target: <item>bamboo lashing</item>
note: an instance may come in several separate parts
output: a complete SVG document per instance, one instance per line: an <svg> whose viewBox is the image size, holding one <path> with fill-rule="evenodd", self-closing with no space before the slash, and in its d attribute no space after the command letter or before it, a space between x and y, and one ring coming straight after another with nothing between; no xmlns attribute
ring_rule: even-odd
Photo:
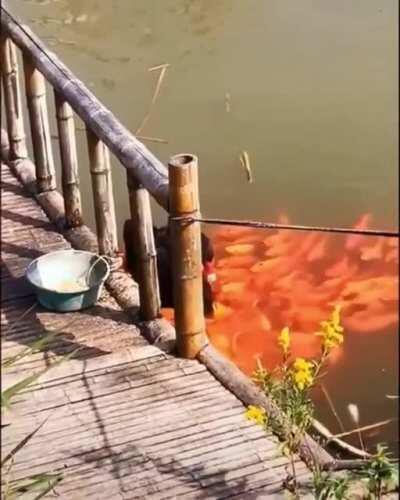
<svg viewBox="0 0 400 500"><path fill-rule="evenodd" d="M173 263L173 274L175 321L178 353L182 356L188 358L195 358L199 352L207 343L205 328L203 301L203 295L200 224L196 222L185 224L170 222ZM169 162L170 208L171 217L200 217L199 207L197 157L191 155L183 154L172 157Z"/></svg>
<svg viewBox="0 0 400 500"><path fill-rule="evenodd" d="M55 91L54 93L59 141L62 176L62 186L65 210L66 223L67 227L76 227L82 225L82 215L81 196L79 186L78 164L73 111L67 102Z"/></svg>
<svg viewBox="0 0 400 500"><path fill-rule="evenodd" d="M1 40L1 67L4 96L5 111L7 127L10 160L22 159L27 157L27 151L21 102L21 95L19 83L19 75L17 58L15 46L11 39L6 37L2 33Z"/></svg>
<svg viewBox="0 0 400 500"><path fill-rule="evenodd" d="M160 317L160 309L161 305L160 298L157 265L157 258L154 237L149 192L137 182L135 178L128 172L127 177L127 183L128 187L130 212L134 230L134 240L132 246L136 254L136 259L138 263L138 276L135 276L139 284L140 308L140 315L143 320L149 321Z"/></svg>
<svg viewBox="0 0 400 500"><path fill-rule="evenodd" d="M108 150L101 140L88 128L87 131L87 137L93 193L96 226L99 250L100 254L110 257L114 257L118 249L118 244L116 226L115 209L112 188L112 183L109 154Z"/></svg>
<svg viewBox="0 0 400 500"><path fill-rule="evenodd" d="M29 56L25 53L23 56L26 94L28 108L32 142L36 171L37 187L39 192L54 190L56 186L55 172L52 149L50 130L48 118L46 98L46 86L44 77L38 70Z"/></svg>

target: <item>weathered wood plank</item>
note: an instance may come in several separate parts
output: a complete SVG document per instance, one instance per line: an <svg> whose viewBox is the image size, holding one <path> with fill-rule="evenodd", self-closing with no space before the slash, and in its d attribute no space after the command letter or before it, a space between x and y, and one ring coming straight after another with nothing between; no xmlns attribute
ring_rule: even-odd
<svg viewBox="0 0 400 500"><path fill-rule="evenodd" d="M62 471L65 477L56 490L63 499L106 498L219 498L245 494L252 489L258 492L273 491L282 492L281 483L286 473L287 459L279 454L277 438L244 419L244 406L230 391L222 386L198 360L180 360L166 354L153 345L121 342L125 335L140 338L136 326L132 325L109 295L105 294L97 307L90 311L61 315L38 308L27 310L34 302L32 296L19 299L12 297L2 305L2 335L6 355L13 355L47 328L62 328L63 334L48 346L48 352L35 354L30 361L18 363L16 371L5 376L2 382L12 383L72 346L71 341L84 346L82 358L68 361L50 371L15 400L16 417L6 429L2 450L3 455L47 417L48 421L17 456L13 472L16 478L47 471ZM24 266L32 257L32 252L46 251L53 246L53 226L49 226L39 209L33 211L34 201L25 197L23 209L9 197L9 213L16 213L7 222L9 247L2 268L8 272L7 279L14 288L21 278ZM27 238L22 218L29 210L34 214L29 225L30 235L28 253L11 246L15 242L23 249L23 238ZM1 189L13 189L18 197L18 186L10 176ZM91 358L89 350L101 345L103 350ZM26 283L20 282L21 290L26 290ZM45 240L42 250L37 244ZM77 323L68 324L75 316ZM66 244L62 238L57 244Z"/></svg>

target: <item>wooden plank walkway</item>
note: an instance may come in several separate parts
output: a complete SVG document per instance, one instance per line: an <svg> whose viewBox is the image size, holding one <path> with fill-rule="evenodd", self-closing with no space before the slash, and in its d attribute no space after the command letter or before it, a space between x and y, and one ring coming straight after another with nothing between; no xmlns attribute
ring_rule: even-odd
<svg viewBox="0 0 400 500"><path fill-rule="evenodd" d="M230 498L234 497L250 499L284 498L282 484L288 465L287 459L279 453L277 439L243 418L244 407L236 397L229 392L198 362L175 358L148 344L135 326L106 291L95 307L81 312L58 314L49 312L38 306L23 276L27 263L43 253L66 248L70 246L54 229L37 203L25 193L7 167L2 165L1 177L2 201L1 317L3 357L14 354L49 329L61 329L60 333L47 350L19 363L3 376L3 387L45 365L62 354L81 347L76 359L70 360L47 372L40 381L17 398L11 423L2 430L2 454L7 453L20 440L48 417L46 423L28 444L16 456L12 474L17 479L33 473L63 471L64 479L55 489L61 499L193 498L197 499ZM310 475L305 466L299 460L296 464L301 477Z"/></svg>

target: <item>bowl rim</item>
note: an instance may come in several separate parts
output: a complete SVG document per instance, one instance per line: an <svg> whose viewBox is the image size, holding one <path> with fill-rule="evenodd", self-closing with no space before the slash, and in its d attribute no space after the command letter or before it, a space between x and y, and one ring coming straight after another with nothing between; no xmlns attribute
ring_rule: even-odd
<svg viewBox="0 0 400 500"><path fill-rule="evenodd" d="M102 284L108 277L110 273L110 266L104 256L91 252L87 251L74 249L59 250L51 252L46 253L35 259L30 262L25 271L25 277L29 283L38 289L62 295L75 295L87 293L89 291ZM105 263L106 267L106 272L105 276L96 281L93 285L88 288L81 291L72 292L60 291L48 288L38 285L31 280L28 275L30 268L36 263L40 260L45 258L50 255L59 254L61 253L75 253L88 254L92 256L97 257Z"/></svg>

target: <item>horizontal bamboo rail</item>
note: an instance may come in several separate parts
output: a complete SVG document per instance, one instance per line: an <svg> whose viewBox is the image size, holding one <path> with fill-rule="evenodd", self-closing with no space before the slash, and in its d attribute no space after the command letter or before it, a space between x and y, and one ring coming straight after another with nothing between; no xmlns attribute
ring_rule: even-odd
<svg viewBox="0 0 400 500"><path fill-rule="evenodd" d="M11 38L24 54L29 55L35 66L52 86L73 109L92 131L110 150L127 170L132 172L137 181L149 192L162 207L168 210L168 172L165 166L138 140L123 126L119 122L115 117L59 59L43 43L26 25L21 25L5 8L1 6L1 19L2 33Z"/></svg>

